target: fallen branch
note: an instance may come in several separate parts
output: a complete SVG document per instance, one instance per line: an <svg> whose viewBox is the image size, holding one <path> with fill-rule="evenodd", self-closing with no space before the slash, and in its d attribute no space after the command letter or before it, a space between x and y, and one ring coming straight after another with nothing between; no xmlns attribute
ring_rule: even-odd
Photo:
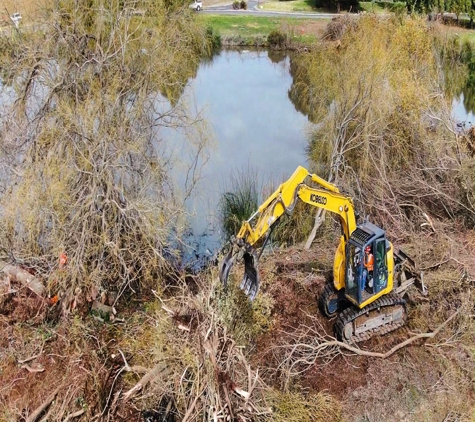
<svg viewBox="0 0 475 422"><path fill-rule="evenodd" d="M105 405L100 415L103 416L107 410L109 406L110 400L112 396L115 384L118 378L123 371L130 372L143 372L147 373L149 371L148 368L143 367L139 366L130 366L127 361L122 351L119 349L121 355L124 362L124 366L119 370L115 376ZM113 406L117 401L119 394L120 396L120 391L114 396ZM128 392L132 394L133 389ZM115 354L111 356L115 359Z"/></svg>
<svg viewBox="0 0 475 422"><path fill-rule="evenodd" d="M422 222L421 227L428 226L426 225L430 226L430 227L435 234L436 232L436 231L434 227L433 223L430 217L424 212L423 213L424 218L427 220L427 223L423 223Z"/></svg>
<svg viewBox="0 0 475 422"><path fill-rule="evenodd" d="M436 268L440 267L440 266L445 264L450 261L451 257L448 258L435 264L431 265L427 267L421 268L420 271L425 271Z"/></svg>
<svg viewBox="0 0 475 422"><path fill-rule="evenodd" d="M33 412L26 420L26 422L35 422L41 415L52 402L55 398L60 389L59 387Z"/></svg>
<svg viewBox="0 0 475 422"><path fill-rule="evenodd" d="M206 387L203 387L201 391L194 399L190 406L187 410L182 420L182 422L186 422L191 416L198 401L205 390Z"/></svg>
<svg viewBox="0 0 475 422"><path fill-rule="evenodd" d="M24 364L33 360L40 356L43 352L40 352L40 353L31 357L21 360L17 360L17 363L22 364Z"/></svg>
<svg viewBox="0 0 475 422"><path fill-rule="evenodd" d="M27 271L20 268L10 264L8 264L3 267L2 271L8 276L9 276L12 281L16 281L20 282L23 286L28 288L39 296L43 298L45 287L38 278L35 277Z"/></svg>
<svg viewBox="0 0 475 422"><path fill-rule="evenodd" d="M150 370L149 369L141 366L130 366L127 361L122 351L119 348L119 351L121 355L124 362L124 366L123 370L124 370L127 372L137 372L146 373Z"/></svg>
<svg viewBox="0 0 475 422"><path fill-rule="evenodd" d="M311 337L308 337L310 332L296 334L297 343L279 346L287 351L283 357L279 366L280 370L286 371L289 377L301 374L314 367L315 363L320 358L327 359L333 359L338 353L342 353L343 349L360 356L365 356L385 359L389 357L399 350L421 339L428 339L436 337L443 328L459 314L460 310L452 315L432 332L415 334L406 340L393 347L385 353L374 352L360 349L356 347L343 342L332 339L327 340L317 332L310 328ZM309 343L302 341L304 336L310 338ZM317 342L314 341L317 337Z"/></svg>
<svg viewBox="0 0 475 422"><path fill-rule="evenodd" d="M78 411L70 414L66 416L66 417L63 422L67 422L71 419L78 417L85 413L85 409L82 409Z"/></svg>
<svg viewBox="0 0 475 422"><path fill-rule="evenodd" d="M161 363L160 363L142 377L140 381L131 389L124 393L124 400L127 400L137 392L141 390L150 382L157 378L159 374L167 368Z"/></svg>
<svg viewBox="0 0 475 422"><path fill-rule="evenodd" d="M319 350L328 347L337 346L343 348L354 353L358 355L364 356L375 357L385 359L392 355L397 351L420 339L434 338L456 315L458 315L459 311L457 311L436 329L432 332L428 333L423 333L417 334L410 338L400 343L392 348L388 351L384 353L374 352L362 350L350 345L343 342L337 341L331 341L323 343L314 348Z"/></svg>
<svg viewBox="0 0 475 422"><path fill-rule="evenodd" d="M25 369L29 372L32 373L44 372L44 367L40 366L36 367L32 367L27 364L22 364L20 368Z"/></svg>
<svg viewBox="0 0 475 422"><path fill-rule="evenodd" d="M306 242L305 247L304 245L305 250L309 250L315 238L317 230L321 226L325 219L326 210L323 209L323 208L319 208L317 212L315 218L314 225L310 234Z"/></svg>

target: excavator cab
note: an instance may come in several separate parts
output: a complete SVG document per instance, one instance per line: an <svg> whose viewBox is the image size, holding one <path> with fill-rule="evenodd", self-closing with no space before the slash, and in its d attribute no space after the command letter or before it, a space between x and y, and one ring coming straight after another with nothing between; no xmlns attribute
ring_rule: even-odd
<svg viewBox="0 0 475 422"><path fill-rule="evenodd" d="M358 226L351 235L346 247L346 254L345 295L349 301L360 307L364 306L365 304L373 301L375 296L379 297L388 288L388 251L391 247L389 242L386 239L384 230L368 222Z"/></svg>

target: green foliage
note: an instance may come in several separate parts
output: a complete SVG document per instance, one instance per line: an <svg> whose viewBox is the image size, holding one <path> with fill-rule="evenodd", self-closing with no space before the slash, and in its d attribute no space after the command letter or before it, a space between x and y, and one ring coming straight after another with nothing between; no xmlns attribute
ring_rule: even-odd
<svg viewBox="0 0 475 422"><path fill-rule="evenodd" d="M324 8L332 11L336 11L338 13L341 11L349 11L354 10L352 11L358 10L358 1L354 0L315 0L315 8Z"/></svg>
<svg viewBox="0 0 475 422"><path fill-rule="evenodd" d="M268 397L272 405L274 413L273 421L278 422L333 422L342 421L341 408L339 404L330 394L323 392L306 396L300 393L295 392L291 393L282 392L271 389L268 393Z"/></svg>
<svg viewBox="0 0 475 422"><path fill-rule="evenodd" d="M373 13L385 13L389 12L396 13L403 13L407 12L406 2L396 1L397 2L379 1L375 1L373 2L367 1L365 2L359 2L358 4L359 10L368 12Z"/></svg>
<svg viewBox="0 0 475 422"><path fill-rule="evenodd" d="M313 0L289 0L291 1L283 0L271 0L264 2L260 8L264 10L274 11L289 12L313 12L317 11ZM328 12L328 11L324 9L320 9L319 11L323 13Z"/></svg>
<svg viewBox="0 0 475 422"><path fill-rule="evenodd" d="M226 293L222 290L218 292L218 308L220 317L223 324L230 332L235 340L239 345L246 346L254 342L257 336L265 332L271 328L272 324L272 312L274 304L274 300L269 296L262 292L258 294L254 301L251 302L245 294L239 287L239 280L236 280L231 276Z"/></svg>
<svg viewBox="0 0 475 422"><path fill-rule="evenodd" d="M311 43L315 42L315 37L306 33L301 36L295 29L314 21L313 20L293 18L286 18L285 21L279 18L245 15L228 16L224 15L198 14L197 19L204 27L212 26L214 31L220 34L223 45L267 46L267 35L274 30L290 35L294 33L299 36L296 38L302 40L307 43ZM265 5L269 6L270 2Z"/></svg>
<svg viewBox="0 0 475 422"><path fill-rule="evenodd" d="M248 168L247 170L238 171L236 175L232 176L230 180L230 185L220 199L220 209L223 228L226 235L229 239L232 235L236 235L244 221L248 219L257 209L259 205L259 188L258 173Z"/></svg>
<svg viewBox="0 0 475 422"><path fill-rule="evenodd" d="M207 26L206 29L206 36L210 42L210 43L212 47L213 51L218 51L221 47L221 36L214 30L212 26Z"/></svg>
<svg viewBox="0 0 475 422"><path fill-rule="evenodd" d="M233 9L237 10L241 9L246 10L247 8L247 2L244 0L235 0L232 5L233 7Z"/></svg>
<svg viewBox="0 0 475 422"><path fill-rule="evenodd" d="M270 33L269 34L267 38L267 42L270 48L275 49L282 49L286 47L288 40L288 39L287 35L278 30L275 30Z"/></svg>
<svg viewBox="0 0 475 422"><path fill-rule="evenodd" d="M473 17L474 5L471 0L408 0L407 5L408 9L411 13L414 12L426 14L432 12L437 12L441 13L444 12L453 13L457 15L455 19L452 17L441 17L441 20L448 23L458 23L459 15L466 13Z"/></svg>

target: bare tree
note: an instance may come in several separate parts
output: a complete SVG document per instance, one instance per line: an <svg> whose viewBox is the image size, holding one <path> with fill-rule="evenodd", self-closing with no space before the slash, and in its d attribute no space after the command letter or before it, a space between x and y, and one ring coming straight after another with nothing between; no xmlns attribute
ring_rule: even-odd
<svg viewBox="0 0 475 422"><path fill-rule="evenodd" d="M460 141L451 127L450 115L443 93L443 84L439 72L437 51L432 48L433 40L426 30L423 22L413 19L397 22L380 21L373 17L363 17L343 34L338 49L329 47L324 43L311 54L305 55L294 63L295 82L290 96L299 99L301 108L307 111L316 123L311 140L310 155L320 174L351 194L360 210L386 224L400 235L408 230L418 228L427 221L425 216L444 218L464 217L469 221L474 219L475 211L456 175L463 176L462 162L467 163L467 154L462 153ZM310 246L318 226L316 224L306 246ZM320 212L315 223L323 220ZM418 40L415 45L408 40Z"/></svg>
<svg viewBox="0 0 475 422"><path fill-rule="evenodd" d="M189 175L187 185L191 189L199 176L200 156L206 146L207 132L199 115L191 114L180 98L189 77L195 74L201 56L211 53L204 31L179 4L150 1L112 1L107 6L101 1L78 2L70 0L58 2L43 13L44 21L34 27L34 32L22 32L16 37L1 36L4 82L16 88L15 100L2 122L2 160L5 164L2 185L1 247L10 260L32 267L48 280L50 294L61 293L65 311L106 291L115 291L117 299L126 290L159 278L173 253L173 237L184 225L183 198L177 194L176 180L172 170L177 168L176 156L170 155L169 133L164 128L181 128L186 129L192 160L180 164ZM60 253L67 255L67 265L60 270L58 263Z"/></svg>

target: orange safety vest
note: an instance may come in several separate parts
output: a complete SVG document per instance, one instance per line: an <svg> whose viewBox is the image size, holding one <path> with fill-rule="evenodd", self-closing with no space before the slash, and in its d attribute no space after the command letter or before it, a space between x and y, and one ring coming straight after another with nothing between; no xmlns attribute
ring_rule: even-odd
<svg viewBox="0 0 475 422"><path fill-rule="evenodd" d="M374 267L374 258L373 254L369 253L370 254L365 254L363 262L368 271L373 271Z"/></svg>

